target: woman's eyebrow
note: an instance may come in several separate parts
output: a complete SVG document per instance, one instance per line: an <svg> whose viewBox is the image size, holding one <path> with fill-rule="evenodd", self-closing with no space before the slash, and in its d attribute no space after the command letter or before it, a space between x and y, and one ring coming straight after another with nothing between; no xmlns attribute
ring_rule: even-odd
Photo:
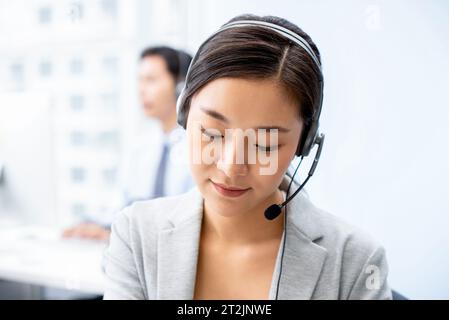
<svg viewBox="0 0 449 320"><path fill-rule="evenodd" d="M208 109L202 106L200 108L203 112L212 117L225 123L229 123L229 121L225 116L218 112L213 110Z"/></svg>
<svg viewBox="0 0 449 320"><path fill-rule="evenodd" d="M229 123L229 121L225 116L218 112L213 110L211 110L205 107L201 106L200 108L203 112L212 117L225 123ZM288 132L291 130L284 127L278 126L259 126L253 129L257 130L261 129L262 130L279 130L277 131L284 133L284 132Z"/></svg>
<svg viewBox="0 0 449 320"><path fill-rule="evenodd" d="M253 129L260 130L258 129L265 130L279 130L277 131L284 133L284 132L288 132L291 130L284 127L278 126L260 126Z"/></svg>

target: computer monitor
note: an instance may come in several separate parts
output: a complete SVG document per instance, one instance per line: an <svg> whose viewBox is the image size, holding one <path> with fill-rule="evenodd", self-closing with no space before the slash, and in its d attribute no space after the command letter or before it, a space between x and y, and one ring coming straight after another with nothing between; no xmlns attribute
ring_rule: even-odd
<svg viewBox="0 0 449 320"><path fill-rule="evenodd" d="M56 221L55 206L54 177L52 173L52 152L51 101L46 93L0 93L0 172L2 177L0 181L0 218L17 220L32 223L50 224Z"/></svg>

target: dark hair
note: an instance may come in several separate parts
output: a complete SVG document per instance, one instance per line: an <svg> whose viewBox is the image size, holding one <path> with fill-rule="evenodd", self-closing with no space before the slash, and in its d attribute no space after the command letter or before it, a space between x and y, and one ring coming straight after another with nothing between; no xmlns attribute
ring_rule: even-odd
<svg viewBox="0 0 449 320"><path fill-rule="evenodd" d="M202 46L199 56L192 66L188 76L185 94L185 110L187 114L190 107L191 97L212 80L225 77L256 79L263 79L272 78L278 80L282 87L286 89L288 96L300 106L299 115L303 120L307 129L317 108L317 103L320 99L321 89L321 73L307 52L302 48L275 32L258 26L246 26L248 27L231 28L220 32ZM254 20L274 23L290 30L298 34L307 41L321 63L320 53L310 37L296 25L284 19L273 16L260 16L245 14L233 18L227 23L239 20Z"/></svg>
<svg viewBox="0 0 449 320"><path fill-rule="evenodd" d="M184 51L178 50L165 46L156 46L152 47L149 47L143 50L140 56L141 60L147 57L154 56L158 56L162 57L166 64L168 70L176 82L182 81L185 79L192 56Z"/></svg>
<svg viewBox="0 0 449 320"><path fill-rule="evenodd" d="M192 58L192 56L188 53L182 50L178 50L179 68L178 79L184 81L188 71Z"/></svg>

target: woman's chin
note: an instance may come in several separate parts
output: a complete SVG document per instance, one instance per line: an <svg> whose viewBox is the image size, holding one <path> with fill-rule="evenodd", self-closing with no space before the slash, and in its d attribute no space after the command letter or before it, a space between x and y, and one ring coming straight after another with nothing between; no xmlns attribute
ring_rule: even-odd
<svg viewBox="0 0 449 320"><path fill-rule="evenodd" d="M237 217L241 215L243 211L242 208L235 207L235 208L231 206L224 206L221 204L216 204L216 203L209 206L208 207L210 213L214 215L218 215L224 218L230 218Z"/></svg>
<svg viewBox="0 0 449 320"><path fill-rule="evenodd" d="M251 208L248 207L248 204L252 202L247 200L243 201L226 201L226 199L221 198L213 194L205 197L205 203L208 209L212 214L230 218L239 216L246 212L250 211Z"/></svg>

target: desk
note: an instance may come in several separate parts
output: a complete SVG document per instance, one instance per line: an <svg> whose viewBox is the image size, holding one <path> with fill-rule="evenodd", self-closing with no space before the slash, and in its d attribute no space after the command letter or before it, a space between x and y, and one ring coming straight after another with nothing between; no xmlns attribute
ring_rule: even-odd
<svg viewBox="0 0 449 320"><path fill-rule="evenodd" d="M4 227L0 226L0 279L41 286L80 291L81 292L103 295L105 277L102 271L102 257L107 244L95 241L78 239L61 239L61 230L39 226L24 226Z"/></svg>

